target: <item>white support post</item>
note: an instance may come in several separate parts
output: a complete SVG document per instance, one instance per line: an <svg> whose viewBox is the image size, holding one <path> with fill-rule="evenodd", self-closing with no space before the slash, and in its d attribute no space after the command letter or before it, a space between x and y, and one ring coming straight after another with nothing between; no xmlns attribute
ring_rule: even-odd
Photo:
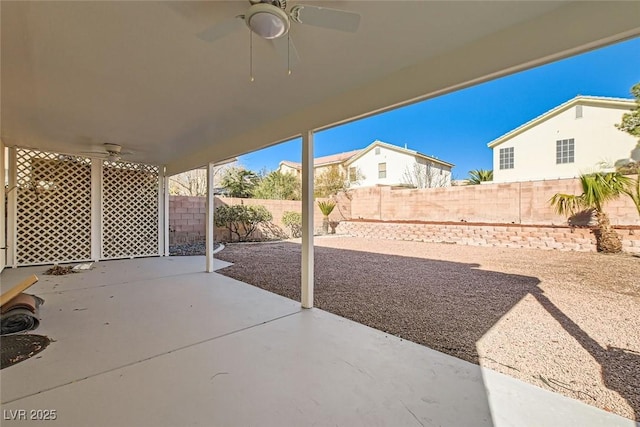
<svg viewBox="0 0 640 427"><path fill-rule="evenodd" d="M5 151L3 142L0 138L0 274L3 270L6 262L6 256L5 254L6 250L5 223L5 202L4 204L5 196L5 164L4 155Z"/></svg>
<svg viewBox="0 0 640 427"><path fill-rule="evenodd" d="M7 243L6 250L7 266L17 267L17 249L16 251L17 236L17 156L16 149L12 147L9 147L8 152L8 169L9 181L7 197L7 233L6 237Z"/></svg>
<svg viewBox="0 0 640 427"><path fill-rule="evenodd" d="M313 221L314 215L314 162L313 131L307 131L303 133L302 154L302 256L301 299L302 308L312 308L314 296L314 225Z"/></svg>
<svg viewBox="0 0 640 427"><path fill-rule="evenodd" d="M163 213L162 234L162 246L160 254L164 256L169 256L170 232L169 222L170 218L169 211L170 206L169 185L169 178L166 174L166 167L163 167L162 182L163 187L162 204Z"/></svg>
<svg viewBox="0 0 640 427"><path fill-rule="evenodd" d="M214 272L214 258L213 254L214 248L214 213L215 209L214 202L215 202L214 195L214 174L215 170L214 163L208 163L207 168L207 193L205 225L206 243L206 272Z"/></svg>
<svg viewBox="0 0 640 427"><path fill-rule="evenodd" d="M102 197L103 183L102 179L103 171L103 161L101 160L93 159L91 163L91 259L95 261L102 259L102 224L103 208Z"/></svg>

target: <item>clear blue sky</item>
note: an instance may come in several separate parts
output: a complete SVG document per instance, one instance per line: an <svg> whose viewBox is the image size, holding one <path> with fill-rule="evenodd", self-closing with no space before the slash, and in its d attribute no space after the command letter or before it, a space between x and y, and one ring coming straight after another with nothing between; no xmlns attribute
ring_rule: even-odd
<svg viewBox="0 0 640 427"><path fill-rule="evenodd" d="M455 164L453 171L454 178L463 180L471 169L492 169L492 158L487 143L533 118L578 95L631 98L630 87L640 81L640 38L631 40L492 81L436 98L316 133L315 140L315 157L362 148L377 139L400 146L404 146ZM301 140L297 139L239 157L240 163L245 167L255 171L276 169L281 160L301 161Z"/></svg>

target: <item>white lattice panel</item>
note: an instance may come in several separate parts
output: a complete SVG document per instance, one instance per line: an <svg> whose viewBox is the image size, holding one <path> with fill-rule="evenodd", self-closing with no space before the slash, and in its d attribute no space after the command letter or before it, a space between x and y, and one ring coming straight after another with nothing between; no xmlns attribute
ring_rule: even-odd
<svg viewBox="0 0 640 427"><path fill-rule="evenodd" d="M91 159L23 149L17 149L16 154L17 189L16 224L17 228L16 259L18 265L24 265L85 260L91 258Z"/></svg>
<svg viewBox="0 0 640 427"><path fill-rule="evenodd" d="M158 255L158 209L159 169L155 166L123 162L104 162L103 175L103 184L102 257L107 258L118 258L140 256Z"/></svg>

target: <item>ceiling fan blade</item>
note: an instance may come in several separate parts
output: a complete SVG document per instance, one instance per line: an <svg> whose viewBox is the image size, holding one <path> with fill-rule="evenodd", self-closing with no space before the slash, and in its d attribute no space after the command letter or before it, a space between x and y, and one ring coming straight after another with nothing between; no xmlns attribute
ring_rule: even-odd
<svg viewBox="0 0 640 427"><path fill-rule="evenodd" d="M238 16L226 19L213 25L198 33L197 37L204 41L208 42L212 42L224 37L230 34L235 31L243 25L244 21L242 16Z"/></svg>
<svg viewBox="0 0 640 427"><path fill-rule="evenodd" d="M356 32L359 26L361 15L355 12L340 10L308 5L296 5L291 9L290 14L291 18L296 22L303 24L342 31L347 32Z"/></svg>
<svg viewBox="0 0 640 427"><path fill-rule="evenodd" d="M300 62L300 58L296 48L291 37L282 36L278 38L269 40L270 44L277 53L278 56L286 61L288 60L290 69L292 68Z"/></svg>

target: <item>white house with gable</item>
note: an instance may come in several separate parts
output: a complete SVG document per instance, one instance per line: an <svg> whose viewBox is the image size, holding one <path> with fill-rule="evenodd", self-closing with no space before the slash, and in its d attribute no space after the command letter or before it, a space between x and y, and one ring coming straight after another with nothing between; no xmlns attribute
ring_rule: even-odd
<svg viewBox="0 0 640 427"><path fill-rule="evenodd" d="M566 102L496 139L487 145L493 150L493 182L514 182L578 177L580 174L606 170L631 160L640 161L640 147L637 140L630 135L617 129L614 125L621 122L623 114L633 109L636 105L633 100L617 98L578 96Z"/></svg>
<svg viewBox="0 0 640 427"><path fill-rule="evenodd" d="M349 181L351 188L378 186L397 186L423 188L438 187L446 187L451 185L451 171L453 164L419 152L377 140L362 149L320 157L314 159L314 174L317 176L333 167L338 167ZM293 173L299 176L300 168L300 163L288 161L281 161L278 169L284 173Z"/></svg>

